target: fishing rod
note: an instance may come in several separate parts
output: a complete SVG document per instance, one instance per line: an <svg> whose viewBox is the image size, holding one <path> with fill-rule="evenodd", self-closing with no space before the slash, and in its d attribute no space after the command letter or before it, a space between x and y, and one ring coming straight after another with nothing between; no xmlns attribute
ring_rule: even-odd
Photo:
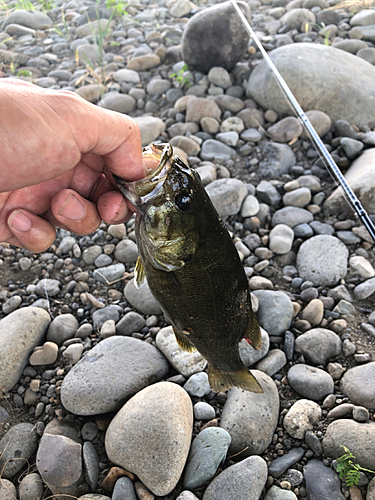
<svg viewBox="0 0 375 500"><path fill-rule="evenodd" d="M261 53L271 69L279 85L292 108L300 120L302 124L308 133L313 144L320 154L329 172L333 178L342 188L350 205L362 222L375 242L375 227L372 221L355 194L348 184L343 175L314 128L288 86L284 79L279 72L264 48L241 10L235 0L230 0L238 14L249 35L253 38Z"/></svg>

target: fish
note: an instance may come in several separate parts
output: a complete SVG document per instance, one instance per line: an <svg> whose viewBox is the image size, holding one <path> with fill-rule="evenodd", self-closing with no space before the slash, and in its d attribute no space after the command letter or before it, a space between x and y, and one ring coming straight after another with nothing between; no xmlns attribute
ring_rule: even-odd
<svg viewBox="0 0 375 500"><path fill-rule="evenodd" d="M135 231L139 254L134 273L136 287L140 288L146 280L153 295L172 325L178 345L184 350L191 352L197 350L207 361L209 383L212 390L218 392L227 390L233 386L256 393L263 393L262 387L242 361L239 354L239 341L244 338L258 351L262 346L261 331L252 307L248 281L236 248L223 222L211 201L200 180L199 174L174 155L172 145L168 144L151 144L143 149L143 160L146 165L156 165L143 179L130 183L114 175L116 184L122 193L132 204L136 210Z"/></svg>

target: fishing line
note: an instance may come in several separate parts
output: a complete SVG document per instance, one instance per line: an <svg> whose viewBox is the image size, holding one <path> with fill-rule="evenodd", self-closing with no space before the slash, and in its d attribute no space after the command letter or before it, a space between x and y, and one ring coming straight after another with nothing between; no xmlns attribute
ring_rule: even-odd
<svg viewBox="0 0 375 500"><path fill-rule="evenodd" d="M340 185L349 204L362 222L370 234L375 242L375 227L372 221L355 194L348 184L346 180L314 128L288 86L284 79L279 72L259 40L240 8L234 0L230 0L250 36L253 39L273 73L286 99L307 132L314 146L320 155L328 171L334 180Z"/></svg>

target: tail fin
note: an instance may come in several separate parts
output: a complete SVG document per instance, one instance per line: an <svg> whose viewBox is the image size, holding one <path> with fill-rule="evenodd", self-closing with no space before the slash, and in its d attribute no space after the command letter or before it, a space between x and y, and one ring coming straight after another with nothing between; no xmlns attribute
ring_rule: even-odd
<svg viewBox="0 0 375 500"><path fill-rule="evenodd" d="M208 370L209 383L212 390L216 392L224 391L229 389L233 386L255 393L262 393L264 392L259 383L249 370L244 366L240 371L224 371L216 369L209 365Z"/></svg>

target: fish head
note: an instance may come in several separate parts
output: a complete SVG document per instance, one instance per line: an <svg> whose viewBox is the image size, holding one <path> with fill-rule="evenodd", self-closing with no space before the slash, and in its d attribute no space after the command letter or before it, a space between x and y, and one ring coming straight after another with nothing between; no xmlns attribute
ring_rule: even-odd
<svg viewBox="0 0 375 500"><path fill-rule="evenodd" d="M203 190L199 176L195 170L190 168L178 157L173 155L173 148L168 144L153 144L143 149L143 159L146 165L150 167L150 172L145 178L131 183L127 183L121 179L116 178L117 185L126 198L134 205L138 212L136 222L137 243L142 256L152 263L154 267L169 271L179 268L186 264L194 254L197 248L199 237L196 227L201 201L199 194Z"/></svg>

